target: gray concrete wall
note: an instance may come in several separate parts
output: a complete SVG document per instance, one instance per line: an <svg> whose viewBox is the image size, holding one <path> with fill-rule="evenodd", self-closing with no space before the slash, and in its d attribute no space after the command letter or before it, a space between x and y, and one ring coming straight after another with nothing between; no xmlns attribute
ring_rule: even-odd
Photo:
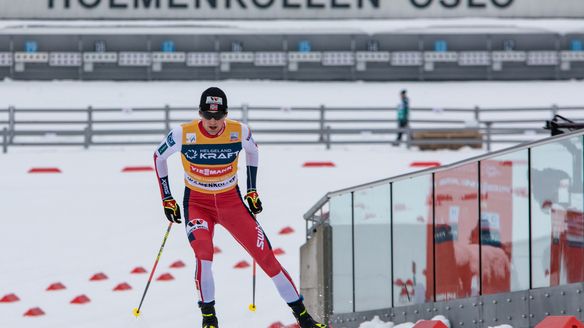
<svg viewBox="0 0 584 328"><path fill-rule="evenodd" d="M310 313L318 320L323 321L328 320L328 315L331 311L332 288L325 283L330 281L332 251L330 248L331 243L330 239L332 235L330 226L323 225L318 227L316 233L300 248L300 291L305 299L305 304Z"/></svg>

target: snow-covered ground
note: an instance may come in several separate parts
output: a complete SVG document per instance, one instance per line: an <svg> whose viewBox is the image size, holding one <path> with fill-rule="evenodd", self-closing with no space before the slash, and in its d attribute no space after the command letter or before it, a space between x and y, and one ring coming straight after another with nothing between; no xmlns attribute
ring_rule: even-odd
<svg viewBox="0 0 584 328"><path fill-rule="evenodd" d="M182 226L174 226L165 249L155 278L164 273L171 272L177 280L166 282L155 281L151 286L138 321L133 317L131 311L138 303L147 279L146 275L133 275L129 272L138 265L150 270L167 224L163 215L154 173L120 173L125 166L150 165L154 146L92 150L16 149L1 157L1 173L3 206L1 207L0 252L0 296L14 292L22 301L6 304L0 302L0 327L176 327L197 326L199 321L193 282L194 258ZM388 147L339 147L330 151L323 151L322 147L287 147L265 146L260 149L259 191L266 210L258 217L275 248L281 248L287 253L279 258L298 282L299 246L304 242L304 222L301 215L328 191L408 172L410 161L442 159L445 163L476 155L476 151L420 153ZM232 267L241 260L251 260L223 229L218 228L214 243L223 251L215 257L214 269L217 287L217 310L224 327L265 327L274 322L292 323L293 319L271 282L263 273L258 276L257 313L251 313L246 309L251 300L251 269L236 270ZM172 189L176 199L181 199L183 192L180 160L175 155L170 161ZM60 167L62 174L27 174L30 167ZM333 161L337 168L302 168L304 161ZM24 311L37 305L46 312L46 316L35 318L23 317ZM85 305L72 305L68 302L80 294L85 294L93 301ZM47 293L46 287L55 282L63 282L67 290ZM112 292L113 287L122 282L128 282L133 289L127 292ZM97 272L104 272L110 280L90 283L89 278ZM179 259L187 264L186 269L169 269L169 265ZM278 235L279 230L289 225L297 231L291 235ZM369 168L354 175L355 170L363 165L365 159Z"/></svg>
<svg viewBox="0 0 584 328"><path fill-rule="evenodd" d="M139 301L148 276L129 274L134 267L141 266L150 270L167 224L162 212L154 173L120 173L125 166L151 165L154 147L116 147L93 149L11 148L8 154L0 155L0 188L3 204L0 209L0 298L11 292L19 296L20 302L0 304L0 327L175 327L198 326L200 320L193 283L194 258L181 225L174 227L163 254L155 278L164 273L172 273L176 280L164 282L154 280L138 320L130 313ZM22 107L95 107L156 106L194 106L202 90L211 85L218 85L227 91L230 103L278 106L395 106L400 88L408 88L414 106L465 107L477 105L487 107L565 105L579 105L583 83L574 81L552 82L376 83L313 83L257 81L124 83L102 82L8 82L0 83L0 107L11 105ZM304 223L301 215L327 192L407 172L412 161L440 161L444 164L478 155L480 151L445 151L426 153L389 146L336 146L328 152L320 146L261 146L258 189L266 210L258 217L274 247L286 251L279 259L298 283L299 249L304 240ZM260 273L258 283L257 312L251 313L246 309L251 300L251 269L232 269L237 262L250 259L225 231L219 227L214 243L223 251L215 257L218 313L223 327L265 327L274 322L293 323L292 316L265 275ZM170 162L170 177L175 198L182 199L182 176L179 159L175 155ZM26 173L31 167L61 167L62 174L35 175ZM336 162L336 168L302 168L302 162L319 160ZM47 314L37 318L22 317L25 310L40 306ZM86 294L92 301L84 305L73 305L68 302L80 294ZM62 282L68 289L56 292L44 291L53 282ZM134 289L124 292L112 292L113 287L122 282L128 282ZM107 273L109 280L90 283L89 278L98 272ZM169 265L178 260L186 262L185 269L170 269ZM291 235L278 235L285 226L292 226L296 232ZM504 117L514 117L517 113L509 113Z"/></svg>
<svg viewBox="0 0 584 328"><path fill-rule="evenodd" d="M365 322L360 325L359 328L411 328L416 324L411 322L407 322L395 325L393 322L383 322L377 315L371 321ZM449 328L451 328L450 321L445 317L441 315L437 315L429 320L436 321L440 321L445 324Z"/></svg>
<svg viewBox="0 0 584 328"><path fill-rule="evenodd" d="M90 105L96 107L148 107L169 105L175 107L185 106L190 107L197 106L201 91L212 85L218 86L226 91L230 106L239 106L246 104L253 106L268 106L283 107L306 106L317 107L323 104L330 107L395 107L399 101L399 91L407 88L412 107L446 108L450 107L463 108L473 108L478 105L483 108L520 107L546 107L555 104L559 106L584 106L584 100L581 96L584 85L582 81L445 82L299 82L277 81L203 81L181 82L88 82L68 81L36 82L7 81L0 83L0 108L5 108L11 105L19 107L52 108L84 108ZM514 113L506 113L505 117L512 117Z"/></svg>

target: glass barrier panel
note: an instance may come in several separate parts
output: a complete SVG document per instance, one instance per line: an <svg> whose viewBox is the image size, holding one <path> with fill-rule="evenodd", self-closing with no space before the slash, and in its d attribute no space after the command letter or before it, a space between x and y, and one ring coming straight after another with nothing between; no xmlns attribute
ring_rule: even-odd
<svg viewBox="0 0 584 328"><path fill-rule="evenodd" d="M391 307L391 231L390 184L388 184L354 192L354 228L355 266L355 311L364 311Z"/></svg>
<svg viewBox="0 0 584 328"><path fill-rule="evenodd" d="M436 301L440 301L468 297L478 295L479 291L479 280L478 199L478 163L472 163L445 171L435 173L435 224L434 228L435 250L435 275Z"/></svg>
<svg viewBox="0 0 584 328"><path fill-rule="evenodd" d="M528 187L528 150L523 150L517 152L486 160L481 161L481 248L482 294L490 294L508 292L529 289L529 210Z"/></svg>
<svg viewBox="0 0 584 328"><path fill-rule="evenodd" d="M333 309L333 313L348 313L354 311L353 302L353 250L352 235L353 237L352 224L352 194L348 193L339 196L331 197L329 203L330 205L329 220L332 230L332 244L333 250L332 261Z"/></svg>
<svg viewBox="0 0 584 328"><path fill-rule="evenodd" d="M531 194L532 204L531 208L532 218L532 274L533 288L554 286L584 281L584 227L583 204L583 183L582 172L583 168L582 137L575 137L553 143L535 147L531 151L531 179L532 183Z"/></svg>
<svg viewBox="0 0 584 328"><path fill-rule="evenodd" d="M393 235L394 239L393 246L393 268L394 276L393 281L394 307L415 304L420 304L433 301L433 276L432 272L433 262L432 226L433 222L432 205L432 174L427 175L395 182L392 189L393 205Z"/></svg>

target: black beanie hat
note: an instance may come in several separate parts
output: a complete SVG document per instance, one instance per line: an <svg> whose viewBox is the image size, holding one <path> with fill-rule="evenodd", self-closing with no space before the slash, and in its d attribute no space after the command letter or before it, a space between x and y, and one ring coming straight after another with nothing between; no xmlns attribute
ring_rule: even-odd
<svg viewBox="0 0 584 328"><path fill-rule="evenodd" d="M220 89L216 87L210 87L203 92L200 99L199 109L202 111L222 111L226 112L228 107L227 104L227 99L225 93Z"/></svg>

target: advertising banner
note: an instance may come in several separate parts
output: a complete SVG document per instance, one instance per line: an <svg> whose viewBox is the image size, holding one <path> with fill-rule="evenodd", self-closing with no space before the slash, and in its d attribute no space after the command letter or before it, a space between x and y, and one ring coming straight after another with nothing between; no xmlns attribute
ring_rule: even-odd
<svg viewBox="0 0 584 328"><path fill-rule="evenodd" d="M0 0L0 19L198 19L315 19L420 18L480 17L554 18L566 17L577 18L584 18L584 6L581 0L560 0L556 1L542 0L17 0Z"/></svg>

